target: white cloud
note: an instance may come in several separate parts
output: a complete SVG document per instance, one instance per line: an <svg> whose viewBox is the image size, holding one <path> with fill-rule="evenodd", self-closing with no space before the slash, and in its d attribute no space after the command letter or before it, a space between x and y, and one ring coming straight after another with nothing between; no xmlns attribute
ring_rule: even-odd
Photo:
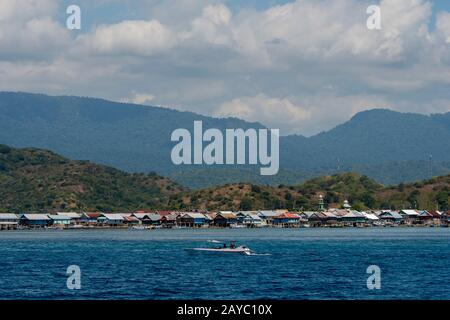
<svg viewBox="0 0 450 320"><path fill-rule="evenodd" d="M219 117L229 117L231 116L250 121L258 121L270 125L270 127L279 129L283 134L295 132L293 128L302 126L306 120L310 118L310 112L297 105L293 104L288 98L277 98L269 97L261 93L253 97L236 98L231 101L223 103L216 112L215 115Z"/></svg>
<svg viewBox="0 0 450 320"><path fill-rule="evenodd" d="M168 27L163 25L158 21L154 20L148 21L134 20L136 21L125 21L112 25L104 25L99 27L91 34L81 37L81 45L86 44L89 48L91 52L95 54L114 55L132 54L144 56L148 56L168 49L175 45L176 39Z"/></svg>
<svg viewBox="0 0 450 320"><path fill-rule="evenodd" d="M153 0L125 1L127 8L140 6L142 12L136 20L124 16L123 20L108 24L99 16L95 26L80 33L69 32L58 18L65 10L57 0L1 0L0 5L0 89L7 90L39 91L52 94L72 94L103 97L118 101L169 106L215 116L236 116L290 132L310 134L329 128L346 120L358 111L379 107L428 113L448 110L450 75L450 12L437 13L436 26L429 27L432 11L431 2L426 0L381 0L382 29L376 32L366 29L366 7L374 1L364 0L298 0L261 10L252 9L240 10L227 6L223 0L157 1ZM104 0L101 9L109 4L119 5L118 1ZM95 10L95 5L89 5L84 10Z"/></svg>
<svg viewBox="0 0 450 320"><path fill-rule="evenodd" d="M202 15L191 22L191 29L180 33L180 37L185 41L201 41L216 45L232 45L231 33L229 28L232 15L229 9L223 4L217 5L209 5L203 8Z"/></svg>
<svg viewBox="0 0 450 320"><path fill-rule="evenodd" d="M16 21L25 21L36 17L47 16L52 16L55 14L58 5L57 0L2 0L0 3L0 22L9 21L9 22Z"/></svg>
<svg viewBox="0 0 450 320"><path fill-rule="evenodd" d="M147 104L151 104L152 101L154 101L155 97L154 95L146 93L141 93L133 92L130 98L124 99L121 101L128 103L139 104L143 105Z"/></svg>
<svg viewBox="0 0 450 320"><path fill-rule="evenodd" d="M383 0L380 4L382 12L382 29L378 31L368 30L365 23L368 2L329 0L329 1L299 1L274 7L264 12L241 17L242 21L234 26L234 33L238 43L245 51L248 42L253 50L246 50L247 52L266 54L269 50L273 56L281 52L298 58L330 60L344 57L348 59L355 57L360 58L364 63L373 60L386 62L402 59L406 49L416 48L426 35L423 31L431 14L431 8L430 3L420 0Z"/></svg>
<svg viewBox="0 0 450 320"><path fill-rule="evenodd" d="M10 57L14 60L32 59L45 60L52 57L59 52L64 51L69 39L69 35L68 30L61 25L57 23L53 17L56 13L57 1L53 0L44 0L40 1L28 0L17 1L15 0L2 0L0 3L0 57Z"/></svg>
<svg viewBox="0 0 450 320"><path fill-rule="evenodd" d="M436 25L437 31L439 36L442 36L445 43L450 44L450 13L448 12L443 12L438 15Z"/></svg>

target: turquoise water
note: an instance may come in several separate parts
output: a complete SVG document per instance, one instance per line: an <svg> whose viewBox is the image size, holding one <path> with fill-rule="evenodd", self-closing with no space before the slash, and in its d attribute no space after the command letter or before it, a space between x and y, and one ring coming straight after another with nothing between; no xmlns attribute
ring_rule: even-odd
<svg viewBox="0 0 450 320"><path fill-rule="evenodd" d="M381 228L377 229L239 229L217 230L155 230L131 231L127 230L51 231L22 231L0 232L0 299L450 299L450 228ZM186 249L211 245L207 240L235 240L264 255L244 256L193 252ZM81 270L81 290L69 290L66 285L66 270L69 265L78 265ZM368 290L366 283L368 276L366 270L369 265L378 265L381 270L381 290Z"/></svg>

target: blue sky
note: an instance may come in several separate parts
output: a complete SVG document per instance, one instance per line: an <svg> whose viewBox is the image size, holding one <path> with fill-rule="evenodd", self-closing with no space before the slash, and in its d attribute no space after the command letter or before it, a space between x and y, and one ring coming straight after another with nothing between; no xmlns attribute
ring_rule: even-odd
<svg viewBox="0 0 450 320"><path fill-rule="evenodd" d="M433 17L430 24L431 28L435 24L436 14L439 12L445 11L450 12L450 1L448 0L434 0L432 1L433 5Z"/></svg>
<svg viewBox="0 0 450 320"><path fill-rule="evenodd" d="M60 4L62 8L66 7L71 4L78 4L83 10L84 18L85 28L80 32L86 32L94 26L99 24L110 23L115 23L125 19L141 19L146 17L148 12L142 11L136 1L117 1L67 0L61 0ZM281 5L292 2L294 0L225 0L220 2L225 3L229 8L235 12L245 9L265 10L276 5ZM436 14L441 11L446 11L450 12L450 0L432 0L433 8L433 15L430 21L430 27L433 28L435 22ZM60 11L59 18L62 23L67 18L62 9ZM358 0L364 3L379 3L376 1ZM165 0L156 0L150 2L157 3L163 3Z"/></svg>
<svg viewBox="0 0 450 320"><path fill-rule="evenodd" d="M446 0L434 0L433 3L436 10L443 10L450 11L450 2Z"/></svg>

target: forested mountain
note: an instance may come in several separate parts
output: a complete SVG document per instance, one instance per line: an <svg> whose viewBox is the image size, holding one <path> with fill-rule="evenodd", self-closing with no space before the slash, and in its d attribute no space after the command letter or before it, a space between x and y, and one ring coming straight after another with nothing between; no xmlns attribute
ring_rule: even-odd
<svg viewBox="0 0 450 320"><path fill-rule="evenodd" d="M219 119L165 108L118 103L99 99L64 96L54 97L37 94L2 92L0 96L0 143L18 147L35 147L48 149L72 159L89 160L131 172L156 172L188 186L199 188L227 183L242 182L260 183L273 185L298 183L315 176L352 171L359 172L385 184L409 182L450 173L450 113L429 116L385 110L372 110L359 113L347 122L330 130L308 138L297 135L280 137L280 170L278 175L261 177L257 168L220 166L176 166L171 163L170 153L174 143L169 140L173 129L184 128L192 130L194 120L202 120L205 128L217 128L223 130L227 128L264 128L260 123L251 123L234 118Z"/></svg>

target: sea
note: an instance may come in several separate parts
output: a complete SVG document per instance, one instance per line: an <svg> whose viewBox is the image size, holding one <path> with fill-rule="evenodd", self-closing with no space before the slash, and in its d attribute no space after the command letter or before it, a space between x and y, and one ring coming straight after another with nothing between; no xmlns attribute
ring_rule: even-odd
<svg viewBox="0 0 450 320"><path fill-rule="evenodd" d="M337 229L319 228L283 229L273 228L251 229L176 229L144 230L72 230L0 231L0 299L121 299L171 300L176 299L212 299L216 300L281 299L285 300L334 299L356 300L365 299L450 299L450 228L400 228L343 228ZM215 247L230 240L253 249L254 255L195 252L192 248Z"/></svg>

